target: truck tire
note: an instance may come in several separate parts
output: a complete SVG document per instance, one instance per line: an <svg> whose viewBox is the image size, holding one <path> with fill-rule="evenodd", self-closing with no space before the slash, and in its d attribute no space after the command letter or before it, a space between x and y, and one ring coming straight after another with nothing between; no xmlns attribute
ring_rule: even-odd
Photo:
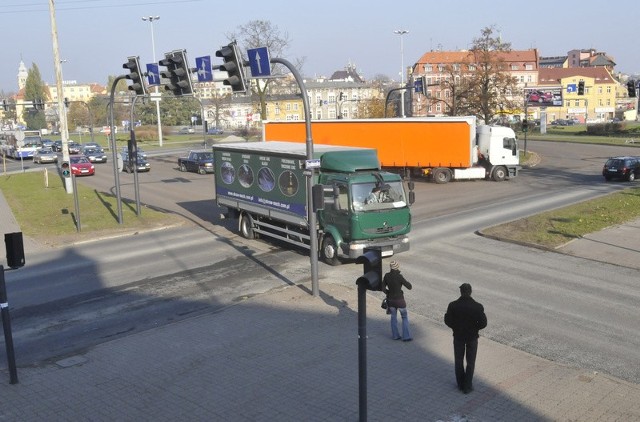
<svg viewBox="0 0 640 422"><path fill-rule="evenodd" d="M198 174L205 175L206 173L206 171L204 167L200 167L198 172L200 173Z"/></svg>
<svg viewBox="0 0 640 422"><path fill-rule="evenodd" d="M327 264L332 266L336 266L342 264L338 257L338 252L337 245L334 239L331 235L328 234L323 237L322 241L321 250L321 257L323 261Z"/></svg>
<svg viewBox="0 0 640 422"><path fill-rule="evenodd" d="M432 178L436 184L444 184L450 182L452 176L450 170L445 168L436 168L433 172Z"/></svg>
<svg viewBox="0 0 640 422"><path fill-rule="evenodd" d="M627 177L627 181L630 182L632 182L636 179L635 174L633 170L631 170L628 175Z"/></svg>
<svg viewBox="0 0 640 422"><path fill-rule="evenodd" d="M253 222L251 217L247 213L242 213L240 217L240 224L239 226L241 235L247 239L255 239L255 233L253 229Z"/></svg>
<svg viewBox="0 0 640 422"><path fill-rule="evenodd" d="M182 172L186 172L187 170L185 165L184 164L180 164L179 170Z"/></svg>
<svg viewBox="0 0 640 422"><path fill-rule="evenodd" d="M497 166L493 171L492 177L494 181L498 182L503 181L505 180L507 176L507 172L506 168L502 166Z"/></svg>

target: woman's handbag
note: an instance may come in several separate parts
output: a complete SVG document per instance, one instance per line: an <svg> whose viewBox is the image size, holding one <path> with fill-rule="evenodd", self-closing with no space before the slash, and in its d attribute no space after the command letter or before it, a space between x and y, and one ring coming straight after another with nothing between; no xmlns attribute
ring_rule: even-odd
<svg viewBox="0 0 640 422"><path fill-rule="evenodd" d="M386 297L385 297L382 302L381 304L381 308L383 309L387 309L388 307L388 302Z"/></svg>

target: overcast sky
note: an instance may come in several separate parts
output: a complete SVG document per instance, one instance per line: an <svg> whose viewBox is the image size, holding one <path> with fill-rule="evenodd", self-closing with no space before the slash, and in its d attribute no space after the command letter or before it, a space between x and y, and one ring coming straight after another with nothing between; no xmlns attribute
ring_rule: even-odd
<svg viewBox="0 0 640 422"><path fill-rule="evenodd" d="M108 75L126 74L122 67L128 56L138 55L142 64L153 61L150 23L142 20L142 16L161 16L153 25L157 60L173 49L186 49L193 68L196 57L210 55L214 65L219 63L214 52L228 42L226 35L252 20L267 20L289 36L291 43L283 58L292 62L304 57L303 76L328 76L352 62L366 79L382 73L398 81L403 59L405 67L418 60L423 53L436 49L451 50L466 49L485 27L496 26L505 42L509 42L514 50L537 48L541 56L560 56L572 49L594 48L611 56L617 64L616 70L628 74L640 73L640 57L638 53L637 16L638 2L626 0L598 4L574 0L525 2L496 0L492 1L402 2L371 0L323 0L315 2L284 0L256 1L172 0L56 0L55 6L60 54L63 64L63 78L81 83L106 83ZM37 63L45 83L55 84L49 0L1 0L0 7L2 61L0 65L0 91L17 92L17 70L21 59L28 68ZM404 55L401 55L401 38L393 30L408 30L403 37Z"/></svg>

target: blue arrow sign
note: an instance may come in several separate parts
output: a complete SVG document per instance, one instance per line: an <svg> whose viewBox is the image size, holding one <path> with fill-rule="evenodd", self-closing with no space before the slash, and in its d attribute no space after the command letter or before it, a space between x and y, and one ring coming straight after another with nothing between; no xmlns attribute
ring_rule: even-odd
<svg viewBox="0 0 640 422"><path fill-rule="evenodd" d="M159 73L158 64L154 63L148 63L147 65L146 63L147 73L148 85L151 86L155 86L160 85L160 77Z"/></svg>
<svg viewBox="0 0 640 422"><path fill-rule="evenodd" d="M577 92L577 85L575 84L567 84L567 88L566 89L567 93L573 93Z"/></svg>
<svg viewBox="0 0 640 422"><path fill-rule="evenodd" d="M260 48L251 49L247 50L251 72L252 78L271 77L269 52L267 47L258 47Z"/></svg>
<svg viewBox="0 0 640 422"><path fill-rule="evenodd" d="M422 93L423 91L423 79L421 78L419 78L414 81L414 89L416 93Z"/></svg>
<svg viewBox="0 0 640 422"><path fill-rule="evenodd" d="M213 77L211 64L211 60L210 56L205 56L201 57L196 57L196 63L198 82L209 82L213 81Z"/></svg>

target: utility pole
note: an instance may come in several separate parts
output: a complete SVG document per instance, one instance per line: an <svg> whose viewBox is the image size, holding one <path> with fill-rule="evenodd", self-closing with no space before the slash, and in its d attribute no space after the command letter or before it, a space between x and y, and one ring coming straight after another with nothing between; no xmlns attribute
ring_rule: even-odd
<svg viewBox="0 0 640 422"><path fill-rule="evenodd" d="M62 69L59 51L56 20L55 13L54 0L49 0L49 6L52 37L52 42L54 61L54 65L56 80L56 87L58 95L58 110L61 110L59 118L60 120L60 129L62 145L63 162L69 162L68 141L68 129L66 108L64 106L63 83ZM73 185L71 182L71 178L64 178L65 182L65 189L67 193L73 193Z"/></svg>

